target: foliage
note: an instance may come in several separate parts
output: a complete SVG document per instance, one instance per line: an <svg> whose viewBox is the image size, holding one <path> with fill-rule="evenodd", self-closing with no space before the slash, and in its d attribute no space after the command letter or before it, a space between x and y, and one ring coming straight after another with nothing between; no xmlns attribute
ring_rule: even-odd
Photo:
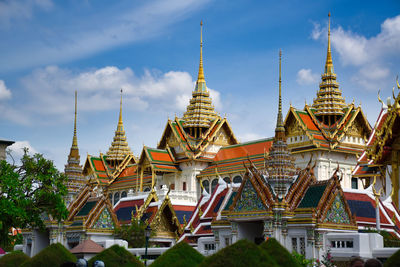
<svg viewBox="0 0 400 267"><path fill-rule="evenodd" d="M153 267L171 266L178 267L189 267L196 266L203 261L204 257L196 250L185 242L180 242L169 249L154 261L151 265Z"/></svg>
<svg viewBox="0 0 400 267"><path fill-rule="evenodd" d="M136 248L144 247L145 245L145 230L147 226L146 222L144 222L141 220L132 216L131 224L129 225L123 225L120 227L115 229L114 232L116 236L117 237L127 241L129 247Z"/></svg>
<svg viewBox="0 0 400 267"><path fill-rule="evenodd" d="M44 249L33 257L28 261L21 265L21 267L32 267L55 266L59 266L64 263L69 261L70 262L76 262L77 260L75 256L67 249L62 245L60 243L56 243L49 246Z"/></svg>
<svg viewBox="0 0 400 267"><path fill-rule="evenodd" d="M400 250L399 250L395 253L385 261L384 266L385 267L396 266L400 266Z"/></svg>
<svg viewBox="0 0 400 267"><path fill-rule="evenodd" d="M59 172L55 167L52 161L45 159L41 154L37 154L30 156L25 148L20 167L0 160L0 219L1 223L0 232L0 245L6 246L13 242L13 238L9 234L10 227L19 228L25 228L30 227L35 228L44 229L43 217L49 215L58 220L66 218L68 212L65 206L63 199L67 192L65 184L66 180L66 176Z"/></svg>
<svg viewBox="0 0 400 267"><path fill-rule="evenodd" d="M0 266L5 267L19 267L21 264L30 259L26 254L21 251L14 251L10 253L5 255L0 258Z"/></svg>
<svg viewBox="0 0 400 267"><path fill-rule="evenodd" d="M204 267L209 266L211 267L216 266L228 266L232 267L247 266L265 266L272 267L279 266L271 256L252 242L245 240L241 240L233 244L220 250L216 253L208 257L199 265Z"/></svg>
<svg viewBox="0 0 400 267"><path fill-rule="evenodd" d="M327 253L322 256L323 258L321 261L321 263L324 265L322 266L329 267L335 267L335 265L332 260L331 251L330 253L330 248L328 248Z"/></svg>
<svg viewBox="0 0 400 267"><path fill-rule="evenodd" d="M288 266L293 267L300 266L298 263L292 256L287 249L280 244L275 238L269 238L269 239L258 246L262 249L272 257L279 265L280 266Z"/></svg>
<svg viewBox="0 0 400 267"><path fill-rule="evenodd" d="M306 259L306 257L305 256L301 254L296 252L297 251L293 251L291 255L293 255L292 256L299 266L306 267L319 266L319 261L314 259Z"/></svg>
<svg viewBox="0 0 400 267"><path fill-rule="evenodd" d="M88 266L93 266L93 264L96 260L100 260L104 262L106 267L128 267L143 266L143 265L140 261L139 262L135 256L124 248L117 245L114 245L109 248L105 250L98 254L94 257L89 260Z"/></svg>

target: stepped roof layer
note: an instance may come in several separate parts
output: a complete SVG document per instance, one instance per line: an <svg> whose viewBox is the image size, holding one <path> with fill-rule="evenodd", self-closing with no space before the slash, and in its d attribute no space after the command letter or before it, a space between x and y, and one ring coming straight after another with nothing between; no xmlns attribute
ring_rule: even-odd
<svg viewBox="0 0 400 267"><path fill-rule="evenodd" d="M376 228L376 202L375 198L373 194L372 187L370 187L364 190L344 189L344 193L352 213L356 217L358 228L361 230L367 230L371 228ZM379 200L380 223L382 230L385 230L393 234L398 238L400 238L400 214L397 208L393 204L389 196L386 200Z"/></svg>
<svg viewBox="0 0 400 267"><path fill-rule="evenodd" d="M291 129L294 125L300 128L304 136L304 140L297 144L290 142L289 147L292 148L292 153L309 149L320 148L318 149L333 150L348 153L356 154L362 152L364 148L364 144L344 143L343 138L347 135L354 135L352 128L357 124L359 125L360 134L363 139L369 136L371 132L371 128L367 120L360 107L355 107L353 103L344 108L343 111L343 115L333 124L329 126L325 124L317 118L316 111L315 109L307 105L305 106L304 110L298 110L291 106L285 120L286 135L291 136Z"/></svg>
<svg viewBox="0 0 400 267"><path fill-rule="evenodd" d="M146 163L150 165L151 169L157 172L177 172L181 170L176 162L175 164L175 160L172 153L169 149L160 149L152 148L145 146L144 145L140 160L139 161L139 165L142 164L146 159Z"/></svg>
<svg viewBox="0 0 400 267"><path fill-rule="evenodd" d="M95 190L93 186L89 184L84 187L74 200L68 207L69 214L65 223L67 226L67 231L78 230L86 230L94 232L99 231L113 232L114 227L119 225L118 221L108 197L102 191L98 189Z"/></svg>
<svg viewBox="0 0 400 267"><path fill-rule="evenodd" d="M198 177L207 176L214 176L217 170L219 174L239 172L244 172L245 168L242 162L248 161L249 157L253 163L259 168L263 168L264 166L265 159L271 147L273 142L273 138L267 138L229 146L222 147L218 152L214 158L214 160L210 165L200 172Z"/></svg>

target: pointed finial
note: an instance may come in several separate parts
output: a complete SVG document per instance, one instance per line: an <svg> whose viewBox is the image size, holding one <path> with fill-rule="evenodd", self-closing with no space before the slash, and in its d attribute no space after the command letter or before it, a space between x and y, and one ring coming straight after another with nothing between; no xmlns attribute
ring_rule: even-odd
<svg viewBox="0 0 400 267"><path fill-rule="evenodd" d="M333 67L333 63L331 53L331 49L330 32L330 13L329 11L328 18L328 38L327 55L325 69L325 73L332 73L334 72Z"/></svg>
<svg viewBox="0 0 400 267"><path fill-rule="evenodd" d="M119 125L122 124L122 95L123 91L121 87L120 94L120 108L119 117L119 121L118 123Z"/></svg>
<svg viewBox="0 0 400 267"><path fill-rule="evenodd" d="M201 19L200 26L200 58L199 69L197 82L205 82L203 66L203 62L202 49L203 45L202 36L202 29L203 23Z"/></svg>
<svg viewBox="0 0 400 267"><path fill-rule="evenodd" d="M76 121L77 123L77 92L75 89L75 103L74 120L74 128L73 141L72 146L73 148L77 148L78 147L77 138Z"/></svg>
<svg viewBox="0 0 400 267"><path fill-rule="evenodd" d="M283 51L279 50L279 97L278 112L277 123L276 128L277 126L276 130L282 130L284 131L283 125L282 112L282 105L281 88L281 62L282 52Z"/></svg>

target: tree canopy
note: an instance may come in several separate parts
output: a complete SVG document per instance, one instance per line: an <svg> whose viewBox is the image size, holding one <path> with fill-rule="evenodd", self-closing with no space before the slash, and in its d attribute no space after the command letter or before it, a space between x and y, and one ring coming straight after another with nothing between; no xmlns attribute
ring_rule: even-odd
<svg viewBox="0 0 400 267"><path fill-rule="evenodd" d="M45 229L44 221L50 217L55 220L60 220L65 219L68 214L68 210L65 206L63 198L67 193L67 189L65 184L67 179L65 175L59 172L55 167L52 161L44 158L42 154L29 155L26 148L21 159L21 165L10 164L4 160L0 161L0 246L8 246L14 240L9 234L10 227L19 228L34 228Z"/></svg>

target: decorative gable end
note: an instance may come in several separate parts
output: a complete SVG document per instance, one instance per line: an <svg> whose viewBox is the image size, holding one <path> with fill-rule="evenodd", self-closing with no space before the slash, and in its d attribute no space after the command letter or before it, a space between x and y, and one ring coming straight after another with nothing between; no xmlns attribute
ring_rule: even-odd
<svg viewBox="0 0 400 267"><path fill-rule="evenodd" d="M255 188L253 186L250 180L251 179L246 179L245 183L242 190L241 194L239 197L233 210L235 212L259 211L263 211L267 209L266 208L263 203Z"/></svg>
<svg viewBox="0 0 400 267"><path fill-rule="evenodd" d="M110 213L107 208L104 208L102 212L95 223L93 224L92 228L95 229L105 230L105 229L109 230L110 229L114 229L114 225L112 217Z"/></svg>
<svg viewBox="0 0 400 267"><path fill-rule="evenodd" d="M332 204L325 217L324 222L330 223L343 224L351 224L350 216L346 210L345 205L343 201L343 198L339 195L341 194L337 194Z"/></svg>

